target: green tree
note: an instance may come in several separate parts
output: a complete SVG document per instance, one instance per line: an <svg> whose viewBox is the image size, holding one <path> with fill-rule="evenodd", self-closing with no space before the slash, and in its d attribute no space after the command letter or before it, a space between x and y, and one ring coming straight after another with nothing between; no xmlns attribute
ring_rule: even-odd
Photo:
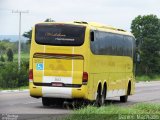
<svg viewBox="0 0 160 120"><path fill-rule="evenodd" d="M143 16L139 15L139 16L135 18L132 22L131 27L132 32L136 38L137 47L141 54L141 59L140 68L141 72L146 74L149 75L153 74L158 73L160 72L160 53L159 55L160 47L160 21L157 17L156 15L147 15Z"/></svg>
<svg viewBox="0 0 160 120"><path fill-rule="evenodd" d="M28 39L27 43L30 43L31 42L32 30L32 29L27 32L24 32L23 36L27 38Z"/></svg>
<svg viewBox="0 0 160 120"><path fill-rule="evenodd" d="M24 32L23 36L27 38L28 38L28 42L26 42L30 44L31 42L32 33L32 29L26 32ZM43 22L56 22L50 18L48 18Z"/></svg>
<svg viewBox="0 0 160 120"><path fill-rule="evenodd" d="M13 53L12 49L9 48L7 51L7 53L8 61L13 62Z"/></svg>

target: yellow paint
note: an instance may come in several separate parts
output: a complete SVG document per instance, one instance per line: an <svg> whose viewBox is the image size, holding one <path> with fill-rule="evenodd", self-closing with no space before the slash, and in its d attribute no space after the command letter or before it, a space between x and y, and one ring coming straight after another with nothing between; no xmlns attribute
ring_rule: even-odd
<svg viewBox="0 0 160 120"><path fill-rule="evenodd" d="M80 88L73 88L72 91L72 98L81 98L90 100L94 100L96 91L97 91L98 83L101 83L103 88L103 86L106 81L107 85L107 91L112 90L122 89L126 89L127 90L129 79L131 82L131 94L134 94L135 86L135 82L133 74L133 60L129 57L115 56L105 55L107 56L99 55L93 55L93 54L90 49L90 30L93 29L109 32L121 34L132 36L132 34L128 32L124 31L119 31L115 28L109 26L105 26L100 24L94 23L83 24L77 23L62 23L65 24L79 25L86 26L85 39L85 41L83 45L74 47L70 46L58 46L40 45L35 42L35 28L33 28L30 55L30 69L33 69L34 73L34 82L43 82L43 76L55 76L72 77L72 80L73 78L72 84L82 84L82 76L83 72L87 72L89 76L88 75L89 80L87 85L82 85L82 87ZM85 58L83 59L51 59L37 58L33 58L34 53L41 53L64 54L76 54L81 55ZM42 97L42 87L34 86L33 83L30 83L30 94L34 96L38 96ZM43 63L44 65L44 70L40 71L36 71L36 64L39 63ZM48 34L50 35L56 35L52 33ZM52 23L46 23L49 24L54 24Z"/></svg>
<svg viewBox="0 0 160 120"><path fill-rule="evenodd" d="M36 96L34 97L38 96L36 97L42 96L42 87L35 86L31 81L29 84L30 94L32 96Z"/></svg>

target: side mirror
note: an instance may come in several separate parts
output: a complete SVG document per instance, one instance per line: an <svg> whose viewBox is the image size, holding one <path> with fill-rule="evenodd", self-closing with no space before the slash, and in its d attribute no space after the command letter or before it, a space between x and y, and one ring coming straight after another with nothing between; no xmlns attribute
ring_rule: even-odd
<svg viewBox="0 0 160 120"><path fill-rule="evenodd" d="M94 40L94 31L91 31L90 36L91 41L93 42Z"/></svg>

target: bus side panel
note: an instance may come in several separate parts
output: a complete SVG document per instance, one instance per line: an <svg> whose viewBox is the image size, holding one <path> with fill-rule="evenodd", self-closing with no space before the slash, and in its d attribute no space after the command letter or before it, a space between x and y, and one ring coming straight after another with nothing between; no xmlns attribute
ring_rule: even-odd
<svg viewBox="0 0 160 120"><path fill-rule="evenodd" d="M85 93L86 91L85 97L86 99L91 100L95 100L95 93L94 89L95 91L94 80L94 74L89 74L88 82L86 88L87 86Z"/></svg>
<svg viewBox="0 0 160 120"><path fill-rule="evenodd" d="M126 93L128 86L128 80L132 78L133 77L132 72L132 59L129 57L113 56L105 55L107 56L96 55L92 55L91 59L92 59L91 63L90 64L90 69L93 74L94 72L94 90L95 94L97 91L97 87L99 82L101 82L103 88L103 84L105 80L107 83L107 97L121 96L126 94ZM127 69L126 67L127 65Z"/></svg>
<svg viewBox="0 0 160 120"><path fill-rule="evenodd" d="M128 80L126 84L127 88L128 86L129 80L131 83L131 89L130 93L131 95L135 93L135 79L133 73L134 72L133 69L133 61L131 57L127 59L126 66L126 79Z"/></svg>

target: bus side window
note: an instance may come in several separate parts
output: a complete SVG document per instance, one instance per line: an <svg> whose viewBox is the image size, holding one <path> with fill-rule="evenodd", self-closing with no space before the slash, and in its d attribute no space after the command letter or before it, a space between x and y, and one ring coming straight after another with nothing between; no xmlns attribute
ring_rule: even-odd
<svg viewBox="0 0 160 120"><path fill-rule="evenodd" d="M90 36L91 41L93 42L94 40L94 31L91 31Z"/></svg>

